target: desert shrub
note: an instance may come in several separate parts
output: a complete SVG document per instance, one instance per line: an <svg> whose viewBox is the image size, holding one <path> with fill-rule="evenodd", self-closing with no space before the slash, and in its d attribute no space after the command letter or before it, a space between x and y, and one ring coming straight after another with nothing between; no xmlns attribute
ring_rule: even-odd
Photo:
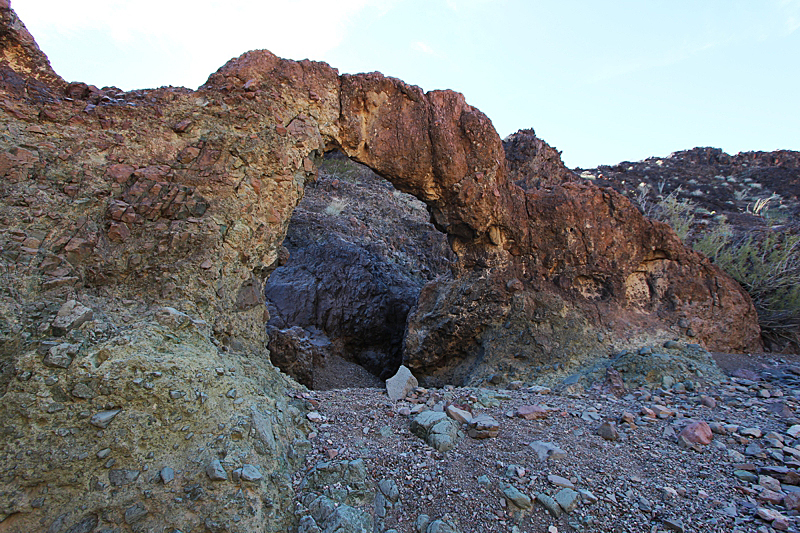
<svg viewBox="0 0 800 533"><path fill-rule="evenodd" d="M722 245L719 241L703 250L703 244L695 248L704 253L741 284L750 295L758 313L760 324L767 340L797 342L800 325L800 235L792 234L787 231L777 231L771 230L763 234L747 235L736 238L730 237ZM706 236L702 236L696 243L700 243Z"/></svg>
<svg viewBox="0 0 800 533"><path fill-rule="evenodd" d="M734 234L731 226L727 221L726 217L723 215L719 217L716 225L709 230L704 232L697 237L692 244L692 248L702 253L713 260L719 255L721 251L730 245Z"/></svg>
<svg viewBox="0 0 800 533"><path fill-rule="evenodd" d="M326 206L325 211L326 214L332 216L336 216L340 215L349 204L346 200L339 198L333 198L330 204Z"/></svg>
<svg viewBox="0 0 800 533"><path fill-rule="evenodd" d="M682 188L678 187L666 196L662 198L645 211L645 215L656 219L666 223L672 227L680 238L685 242L688 238L695 220L695 212L696 208L695 204L688 200L677 198Z"/></svg>

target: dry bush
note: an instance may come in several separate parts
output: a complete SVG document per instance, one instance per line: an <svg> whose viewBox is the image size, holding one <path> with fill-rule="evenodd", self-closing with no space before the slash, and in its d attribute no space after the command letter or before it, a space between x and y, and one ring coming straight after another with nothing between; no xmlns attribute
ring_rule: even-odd
<svg viewBox="0 0 800 533"><path fill-rule="evenodd" d="M716 228L695 241L694 248L705 254L741 284L749 292L757 311L765 340L780 345L788 342L800 344L800 235L784 231L769 230L764 233L725 238Z"/></svg>

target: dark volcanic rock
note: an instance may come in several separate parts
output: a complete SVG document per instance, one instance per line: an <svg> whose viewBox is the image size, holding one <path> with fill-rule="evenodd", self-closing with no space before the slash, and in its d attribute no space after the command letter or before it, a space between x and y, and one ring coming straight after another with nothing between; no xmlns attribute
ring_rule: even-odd
<svg viewBox="0 0 800 533"><path fill-rule="evenodd" d="M383 380L394 374L399 366L407 316L417 301L422 286L437 275L448 272L455 259L443 235L429 223L425 205L413 197L398 191L367 168L356 164L339 154L332 153L321 163L319 180L306 190L305 197L294 211L285 242L289 257L266 281L265 288L271 318L269 322L270 348L272 362L306 385L313 386L313 368L324 366L326 356L335 355L359 364Z"/></svg>

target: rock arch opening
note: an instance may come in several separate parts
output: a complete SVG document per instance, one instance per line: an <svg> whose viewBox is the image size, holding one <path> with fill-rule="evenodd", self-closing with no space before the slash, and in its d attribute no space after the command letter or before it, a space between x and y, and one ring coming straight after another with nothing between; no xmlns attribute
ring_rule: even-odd
<svg viewBox="0 0 800 533"><path fill-rule="evenodd" d="M270 356L274 364L310 388L322 389L359 386L377 386L396 371L401 363L403 341L408 313L416 303L423 285L451 268L455 259L444 234L433 227L426 205L411 195L399 191L387 180L337 150L332 150L318 161L319 177L307 185L304 197L293 213L284 243L285 251L281 264L265 282L266 303L270 314L268 326Z"/></svg>

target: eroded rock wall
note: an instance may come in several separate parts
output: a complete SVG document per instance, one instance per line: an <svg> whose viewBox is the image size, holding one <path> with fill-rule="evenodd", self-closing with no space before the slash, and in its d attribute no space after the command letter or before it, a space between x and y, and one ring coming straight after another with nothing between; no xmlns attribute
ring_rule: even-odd
<svg viewBox="0 0 800 533"><path fill-rule="evenodd" d="M293 208L315 170L309 155L322 148L318 129L302 127L303 106L260 91L241 108L220 92L168 88L130 93L62 82L53 72L12 11L1 6L2 22L0 142L0 369L0 529L8 532L123 530L285 531L294 524L292 475L303 462L309 429L301 387L271 366L265 349L263 280L274 264ZM324 67L337 88L336 73Z"/></svg>

